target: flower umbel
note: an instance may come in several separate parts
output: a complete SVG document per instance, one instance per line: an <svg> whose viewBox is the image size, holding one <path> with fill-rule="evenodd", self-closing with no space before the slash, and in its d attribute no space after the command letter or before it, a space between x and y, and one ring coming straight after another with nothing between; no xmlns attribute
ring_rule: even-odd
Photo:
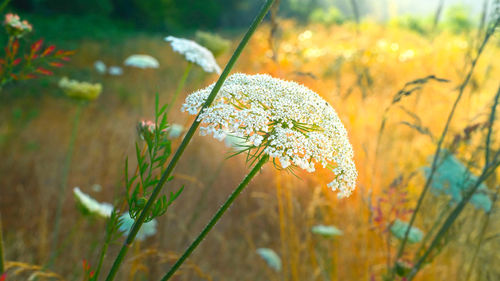
<svg viewBox="0 0 500 281"><path fill-rule="evenodd" d="M63 77L58 84L60 88L64 91L67 96L72 98L86 100L95 100L100 94L102 90L102 85L98 83L97 84L93 84L86 82L80 82L75 80L71 80L66 77Z"/></svg>
<svg viewBox="0 0 500 281"><path fill-rule="evenodd" d="M349 196L355 188L357 173L353 159L353 151L345 129L334 109L323 99L319 95L302 85L260 74L256 75L233 74L226 80L213 104L199 115L199 120L202 124L199 131L203 135L211 134L217 139L222 140L228 134L242 138L250 143L248 150L257 149L256 155L266 154L273 158L278 160L282 168L299 167L309 172L314 172L316 163L332 170L336 176L328 186L335 190L340 190L339 197ZM206 88L193 93L188 96L182 110L187 111L191 114L196 114L214 86L214 83Z"/></svg>
<svg viewBox="0 0 500 281"><path fill-rule="evenodd" d="M97 201L93 198L88 195L89 194L84 193L77 187L76 186L73 190L76 199L81 206L87 211L92 214L95 214L104 218L106 218L110 217L113 210L113 206L111 204L107 203L101 203Z"/></svg>
<svg viewBox="0 0 500 281"><path fill-rule="evenodd" d="M130 56L125 60L124 65L143 69L152 68L159 68L159 63L157 59L149 55L140 54L136 54Z"/></svg>
<svg viewBox="0 0 500 281"><path fill-rule="evenodd" d="M32 25L25 20L21 21L18 15L10 13L6 14L4 22L7 32L10 36L13 36L19 38L23 37L26 34L32 31Z"/></svg>
<svg viewBox="0 0 500 281"><path fill-rule="evenodd" d="M173 37L174 36L167 36L164 40L170 43L174 51L179 53L183 55L187 61L194 63L202 67L204 71L209 73L214 72L220 75L221 70L214 57L212 53L206 48L191 40Z"/></svg>
<svg viewBox="0 0 500 281"><path fill-rule="evenodd" d="M136 239L141 241L145 239L150 236L154 235L157 231L156 226L157 228L157 221L154 219L150 221L145 223L144 223L142 227L137 234ZM128 212L121 215L120 219L122 223L119 228L119 229L123 234L124 235L128 235L134 223L134 219L132 218L131 217L129 213Z"/></svg>

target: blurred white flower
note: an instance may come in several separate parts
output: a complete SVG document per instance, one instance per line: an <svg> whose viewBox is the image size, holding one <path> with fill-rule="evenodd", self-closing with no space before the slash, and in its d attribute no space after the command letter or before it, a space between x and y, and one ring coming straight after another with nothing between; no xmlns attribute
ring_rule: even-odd
<svg viewBox="0 0 500 281"><path fill-rule="evenodd" d="M79 188L80 187L75 187L73 190L76 199L81 206L87 211L92 214L98 215L105 218L110 217L113 210L113 206L111 204L107 203L100 203L85 193L82 192Z"/></svg>
<svg viewBox="0 0 500 281"><path fill-rule="evenodd" d="M154 219L148 222L145 222L139 230L136 236L136 239L142 241L151 236L155 234L156 234L157 231L156 226L157 228L157 223L156 219ZM121 226L120 224L119 230L123 233L124 237L128 235L134 223L134 219L131 218L129 213L127 212L120 216Z"/></svg>
<svg viewBox="0 0 500 281"><path fill-rule="evenodd" d="M393 223L390 229L391 233L397 238L401 240L403 239L407 230L409 226L409 223L396 219ZM408 240L406 240L410 243L416 243L420 242L423 238L424 234L421 230L416 227L412 226L410 229L408 236Z"/></svg>
<svg viewBox="0 0 500 281"><path fill-rule="evenodd" d="M64 92L67 96L75 99L90 100L88 101L94 100L101 94L102 90L102 85L99 83L93 84L86 82L82 82L75 80L68 79L67 77L64 77L59 81L58 85Z"/></svg>
<svg viewBox="0 0 500 281"><path fill-rule="evenodd" d="M312 233L321 235L325 237L330 237L339 236L343 235L343 232L339 229L336 227L332 225L316 225L311 228L311 231Z"/></svg>
<svg viewBox="0 0 500 281"><path fill-rule="evenodd" d="M292 165L303 169L309 172L314 172L316 163L332 170L335 176L332 182L327 185L334 190L340 190L339 197L349 196L355 188L357 173L353 160L353 151L345 129L334 109L323 99L319 95L302 85L264 75L233 74L225 81L212 105L201 113L198 120L202 123L200 130L201 135L213 134L214 138L222 140L228 133L251 143L257 149L261 149L272 158L277 158L283 169ZM194 115L198 112L213 88L213 84L206 88L192 93L187 97L182 109Z"/></svg>
<svg viewBox="0 0 500 281"><path fill-rule="evenodd" d="M135 54L130 56L125 60L124 64L127 66L135 67L144 69L151 68L157 68L159 67L159 63L157 59L149 55L139 54Z"/></svg>
<svg viewBox="0 0 500 281"><path fill-rule="evenodd" d="M5 17L4 24L9 35L12 36L19 38L23 37L26 34L32 31L32 29L33 29L31 24L25 20L21 21L19 16L16 14L9 13L5 15Z"/></svg>
<svg viewBox="0 0 500 281"><path fill-rule="evenodd" d="M99 60L94 62L94 67L96 71L100 74L102 74L102 75L106 73L107 68L104 62L103 62Z"/></svg>
<svg viewBox="0 0 500 281"><path fill-rule="evenodd" d="M309 30L307 30L305 31L298 36L299 41L305 41L311 38L312 38L313 33Z"/></svg>
<svg viewBox="0 0 500 281"><path fill-rule="evenodd" d="M173 50L183 55L187 61L194 63L198 65L203 68L203 70L210 73L213 72L220 74L221 70L216 61L212 53L206 48L191 40L173 37L174 36L167 36L164 40L170 43Z"/></svg>
<svg viewBox="0 0 500 281"><path fill-rule="evenodd" d="M168 125L170 126L166 129L167 135L167 137L170 139L174 139L180 137L184 130L184 128L182 125L173 123L175 124Z"/></svg>
<svg viewBox="0 0 500 281"><path fill-rule="evenodd" d="M97 192L101 192L102 190L102 186L99 184L93 184L91 187L92 191Z"/></svg>
<svg viewBox="0 0 500 281"><path fill-rule="evenodd" d="M413 59L415 55L415 52L411 49L409 49L399 55L399 61L404 62L408 60Z"/></svg>
<svg viewBox="0 0 500 281"><path fill-rule="evenodd" d="M282 265L281 259L280 258L276 253L274 250L267 248L260 248L256 250L260 257L261 257L265 260L269 267L273 268L277 272L281 271Z"/></svg>
<svg viewBox="0 0 500 281"><path fill-rule="evenodd" d="M110 66L108 70L108 73L113 76L119 76L123 74L123 69L121 67L117 66Z"/></svg>

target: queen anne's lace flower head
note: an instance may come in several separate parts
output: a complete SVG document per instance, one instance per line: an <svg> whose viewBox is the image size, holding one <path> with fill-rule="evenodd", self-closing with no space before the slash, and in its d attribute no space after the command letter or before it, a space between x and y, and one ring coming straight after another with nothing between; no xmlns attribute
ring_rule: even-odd
<svg viewBox="0 0 500 281"><path fill-rule="evenodd" d="M102 75L107 73L107 67L106 65L103 61L99 60L94 62L94 67L97 72Z"/></svg>
<svg viewBox="0 0 500 281"><path fill-rule="evenodd" d="M253 148L260 149L269 156L278 160L282 168L293 166L299 167L309 172L315 171L315 165L318 164L333 171L336 177L327 185L334 190L340 190L339 197L349 196L355 187L357 173L353 159L353 151L345 129L334 109L323 99L319 95L307 88L294 82L285 81L266 75L259 75L233 74L225 81L212 105L199 114L199 120L202 124L199 132L203 135L212 134L214 138L221 140L228 134L243 138L250 143ZM193 93L188 96L182 110L196 115L213 88L214 83L206 88Z"/></svg>
<svg viewBox="0 0 500 281"><path fill-rule="evenodd" d="M179 53L183 55L187 61L194 63L198 65L203 68L203 70L210 73L213 72L220 74L221 70L214 57L212 53L206 48L202 46L191 40L173 37L174 36L167 36L164 40L170 43L174 51Z"/></svg>
<svg viewBox="0 0 500 281"><path fill-rule="evenodd" d="M136 239L142 241L151 236L157 233L157 223L156 218L152 220L144 223L137 233ZM128 212L121 215L120 218L121 223L119 229L122 232L124 236L128 235L134 223L135 222L133 218L131 218L130 214Z"/></svg>
<svg viewBox="0 0 500 281"><path fill-rule="evenodd" d="M66 77L64 77L59 81L58 85L65 93L69 97L77 99L89 100L95 100L100 94L102 90L102 85L98 83L97 84L93 84L86 82L80 82L75 80L71 80Z"/></svg>
<svg viewBox="0 0 500 281"><path fill-rule="evenodd" d="M8 13L5 17L4 24L9 35L12 36L19 38L32 31L32 25L25 20L21 21L18 15L10 13Z"/></svg>
<svg viewBox="0 0 500 281"><path fill-rule="evenodd" d="M135 67L144 69L151 68L159 68L159 63L157 59L149 55L141 54L135 54L130 56L125 60L124 64L127 66Z"/></svg>
<svg viewBox="0 0 500 281"><path fill-rule="evenodd" d="M110 217L113 210L113 206L111 204L107 203L101 203L97 201L96 200L85 193L84 193L77 187L76 186L73 190L75 197L82 207L90 213L93 214L106 218Z"/></svg>

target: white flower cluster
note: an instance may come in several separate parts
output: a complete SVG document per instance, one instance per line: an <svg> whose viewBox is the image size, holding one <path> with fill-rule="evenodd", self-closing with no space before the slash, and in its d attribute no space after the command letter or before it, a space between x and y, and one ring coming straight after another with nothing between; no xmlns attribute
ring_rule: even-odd
<svg viewBox="0 0 500 281"><path fill-rule="evenodd" d="M80 204L90 213L106 218L110 217L113 210L113 206L111 204L107 203L101 203L96 200L80 190L79 187L75 187L73 190L75 197Z"/></svg>
<svg viewBox="0 0 500 281"><path fill-rule="evenodd" d="M187 61L198 64L204 71L209 73L216 72L217 74L221 74L221 70L214 57L212 53L206 48L191 40L173 37L174 36L167 36L164 40L171 43L170 44L173 50L183 55Z"/></svg>
<svg viewBox="0 0 500 281"><path fill-rule="evenodd" d="M151 221L144 223L137 233L136 238L137 240L142 241L146 239L146 238L154 235L157 231L157 223L156 219L151 220ZM120 216L121 225L120 225L119 229L123 234L124 236L128 236L132 228L135 221L134 220L130 215L128 211Z"/></svg>
<svg viewBox="0 0 500 281"><path fill-rule="evenodd" d="M126 58L125 62L124 60L124 65L143 69L152 68L159 68L159 63L157 59L149 55L141 54L135 54Z"/></svg>
<svg viewBox="0 0 500 281"><path fill-rule="evenodd" d="M249 75L237 73L232 75L225 81L212 105L200 114L199 121L203 124L199 131L203 135L212 134L216 139L223 140L227 134L243 138L257 148L263 148L265 153L274 158L278 159L283 169L293 165L299 167L309 172L315 172L315 164L320 164L325 168L329 168L335 173L335 179L327 185L334 190L340 190L339 197L348 197L355 188L357 173L353 159L353 151L345 129L334 109L323 99L319 95L302 85L296 83L275 78L268 75ZM195 92L188 96L182 110L194 115L198 113L215 84Z"/></svg>

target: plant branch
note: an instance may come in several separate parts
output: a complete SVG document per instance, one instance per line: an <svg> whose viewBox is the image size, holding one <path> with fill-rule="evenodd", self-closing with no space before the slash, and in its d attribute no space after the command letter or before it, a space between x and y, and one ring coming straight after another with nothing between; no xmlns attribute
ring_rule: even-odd
<svg viewBox="0 0 500 281"><path fill-rule="evenodd" d="M191 140L200 123L198 116L208 107L211 105L222 85L256 29L274 2L274 0L267 0L260 12L254 20L229 61L204 104L195 120L188 131L170 162L152 193L140 215L134 224L110 270L110 271L105 281L110 281L114 279L125 256L139 230L160 193L164 184L170 176L184 151Z"/></svg>
<svg viewBox="0 0 500 281"><path fill-rule="evenodd" d="M165 281L169 280L183 263L197 247L206 236L216 224L227 210L232 204L237 197L245 188L259 171L262 167L269 159L269 155L264 155L256 164L250 172L228 198L197 237L185 251L183 254L161 280L161 281Z"/></svg>

